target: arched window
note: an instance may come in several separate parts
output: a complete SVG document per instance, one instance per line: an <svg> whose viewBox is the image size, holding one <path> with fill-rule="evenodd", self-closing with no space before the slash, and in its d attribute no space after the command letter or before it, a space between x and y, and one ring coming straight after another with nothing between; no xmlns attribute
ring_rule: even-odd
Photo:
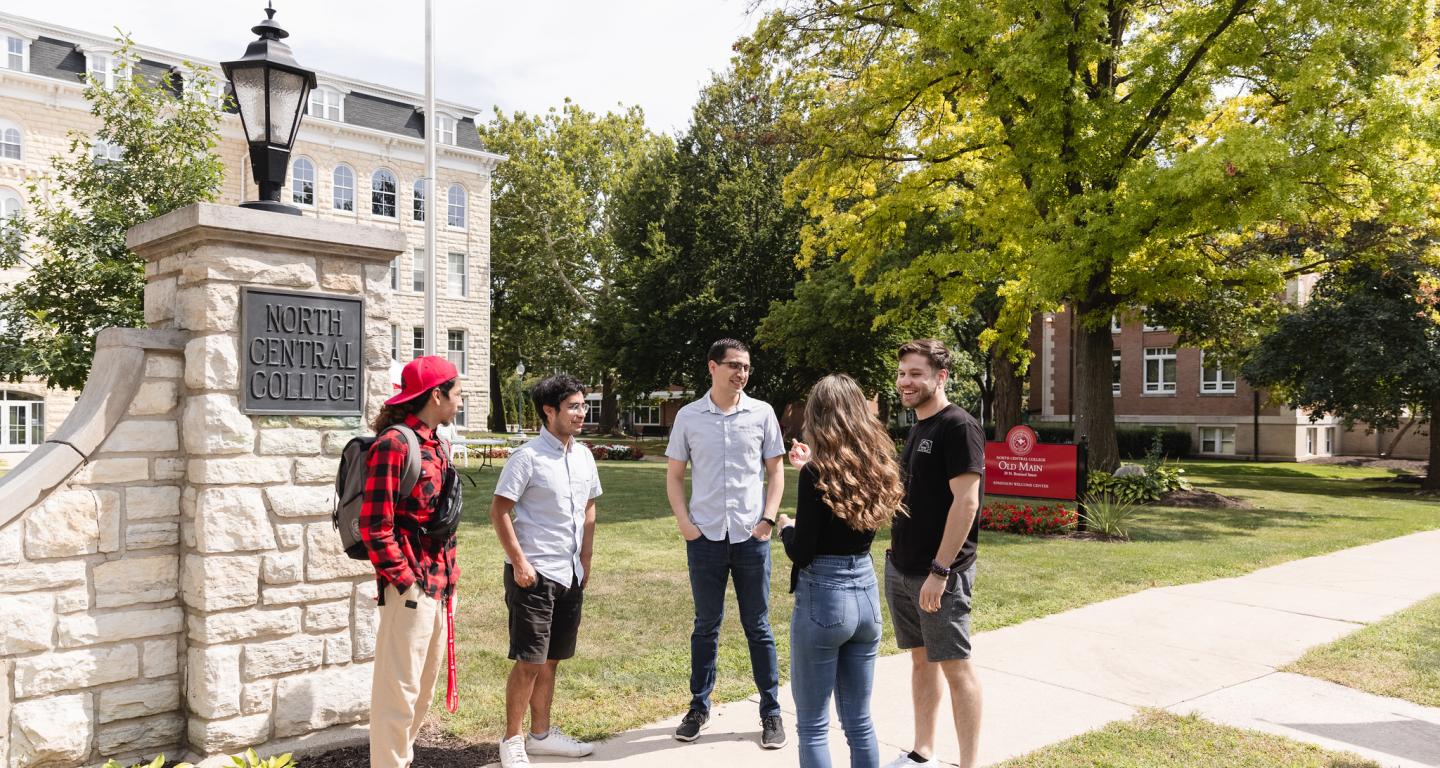
<svg viewBox="0 0 1440 768"><path fill-rule="evenodd" d="M292 200L296 205L313 206L315 202L315 187L316 177L315 166L308 158L298 157L293 161L291 173L292 185Z"/></svg>
<svg viewBox="0 0 1440 768"><path fill-rule="evenodd" d="M343 164L337 166L332 173L333 193L333 207L338 210L349 211L355 211L355 176L353 170Z"/></svg>
<svg viewBox="0 0 1440 768"><path fill-rule="evenodd" d="M337 89L324 86L315 88L311 91L307 107L307 114L319 118L340 122L344 121L344 101L343 94Z"/></svg>
<svg viewBox="0 0 1440 768"><path fill-rule="evenodd" d="M22 159L22 134L18 126L8 121L0 120L0 157L17 160Z"/></svg>
<svg viewBox="0 0 1440 768"><path fill-rule="evenodd" d="M448 191L447 222L448 226L460 229L464 229L466 225L467 193L459 183L451 185Z"/></svg>
<svg viewBox="0 0 1440 768"><path fill-rule="evenodd" d="M8 188L0 188L0 231L6 226L11 218L21 213L23 209L23 202L21 196L13 190Z"/></svg>
<svg viewBox="0 0 1440 768"><path fill-rule="evenodd" d="M120 145L112 143L102 139L96 138L92 142L90 155L96 163L107 163L118 162L123 159L123 149Z"/></svg>
<svg viewBox="0 0 1440 768"><path fill-rule="evenodd" d="M393 218L397 217L396 208L396 202L397 182L394 174L385 169L378 169L372 175L371 206L373 215Z"/></svg>
<svg viewBox="0 0 1440 768"><path fill-rule="evenodd" d="M425 183L424 179L418 179L414 182L413 191L413 217L416 222L423 222L425 219L424 212L426 207L424 198L425 192Z"/></svg>
<svg viewBox="0 0 1440 768"><path fill-rule="evenodd" d="M44 400L37 396L19 392L0 390L0 448L34 448L42 444L45 438L44 415Z"/></svg>

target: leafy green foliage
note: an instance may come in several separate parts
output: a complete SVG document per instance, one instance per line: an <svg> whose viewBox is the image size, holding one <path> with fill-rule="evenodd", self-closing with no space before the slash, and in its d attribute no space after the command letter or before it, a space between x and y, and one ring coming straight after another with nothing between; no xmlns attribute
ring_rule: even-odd
<svg viewBox="0 0 1440 768"><path fill-rule="evenodd" d="M1271 397L1318 414L1333 413L1348 421L1362 421L1378 429L1392 429L1411 414L1430 419L1432 427L1440 411L1440 291L1440 262L1433 254L1434 243L1427 238L1398 244L1398 248L1330 272L1317 282L1309 301L1281 319L1275 332L1266 338L1242 370L1248 380L1271 389ZM1430 467L1440 466L1433 438ZM1430 472L1432 483L1440 473ZM1323 352L1316 348L1323 339Z"/></svg>
<svg viewBox="0 0 1440 768"><path fill-rule="evenodd" d="M32 375L44 377L50 386L80 388L88 377L96 334L101 328L143 326L144 262L125 247L125 233L133 226L188 204L215 199L224 171L216 152L220 111L206 100L215 80L204 68L199 68L194 81L182 88L174 74L154 83L141 77L117 77L113 90L91 80L84 93L100 126L93 135L72 129L68 154L51 158L53 176L29 182L27 211L8 222L0 242L0 268L28 267L29 275L0 295L0 378L13 380ZM122 37L116 71L133 71L139 60ZM92 149L101 141L120 149L120 161L94 159Z"/></svg>
<svg viewBox="0 0 1440 768"><path fill-rule="evenodd" d="M1161 5L1123 2L1058 4L1050 0L943 0L919 4L894 0L798 0L769 16L744 48L755 63L787 67L798 85L794 123L811 150L787 182L787 190L813 217L802 232L803 258L838 257L875 287L879 298L966 308L993 283L1003 304L982 342L1024 339L1034 312L1070 304L1082 318L1077 369L1077 434L1090 434L1096 466L1109 469L1117 463L1108 359L1112 342L1104 327L1113 313L1169 306L1184 339L1234 331L1212 313L1276 301L1289 270L1315 256L1307 246L1372 216L1400 223L1430 205L1436 99L1434 20L1423 0L1182 0ZM918 226L931 247L897 260L894 254Z"/></svg>
<svg viewBox="0 0 1440 768"><path fill-rule="evenodd" d="M1136 502L1121 495L1108 493L1093 493L1086 496L1083 515L1087 531L1097 534L1106 538L1125 540L1129 539L1129 525L1139 508Z"/></svg>
<svg viewBox="0 0 1440 768"><path fill-rule="evenodd" d="M1122 502L1143 504L1160 500L1165 494L1178 490L1189 490L1191 486L1180 467L1169 464L1165 458L1161 433L1152 434L1150 447L1140 468L1142 473L1117 475L1099 471L1091 472L1087 480L1087 492L1093 496L1104 496Z"/></svg>
<svg viewBox="0 0 1440 768"><path fill-rule="evenodd" d="M160 754L147 764L135 764L129 768L165 768L165 754ZM121 764L110 758L101 768L126 768ZM185 762L174 766L171 768L195 768L191 763Z"/></svg>
<svg viewBox="0 0 1440 768"><path fill-rule="evenodd" d="M247 749L243 755L232 756L232 765L236 768L296 768L299 764L293 761L291 753L265 758L259 758L253 749Z"/></svg>

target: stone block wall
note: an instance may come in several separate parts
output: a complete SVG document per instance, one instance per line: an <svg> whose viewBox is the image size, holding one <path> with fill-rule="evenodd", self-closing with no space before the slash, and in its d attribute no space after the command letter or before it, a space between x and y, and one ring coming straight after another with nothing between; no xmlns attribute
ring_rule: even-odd
<svg viewBox="0 0 1440 768"><path fill-rule="evenodd" d="M364 739L376 621L374 575L368 563L345 557L330 521L333 482L343 444L364 430L362 416L258 416L241 412L239 298L245 285L365 298L363 377L367 420L389 394L388 261L405 246L402 234L207 204L178 211L132 230L129 246L148 260L145 317L150 329L102 333L90 382L70 418L42 448L0 481L0 498L17 500L20 512L0 508L0 767L76 766L163 753L203 758L254 747L267 751L314 748Z"/></svg>

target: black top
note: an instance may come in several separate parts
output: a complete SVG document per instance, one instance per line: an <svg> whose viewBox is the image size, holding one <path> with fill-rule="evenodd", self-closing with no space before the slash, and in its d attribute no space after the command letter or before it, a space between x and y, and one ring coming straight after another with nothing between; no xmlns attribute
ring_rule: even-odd
<svg viewBox="0 0 1440 768"><path fill-rule="evenodd" d="M787 555L794 564L792 569L790 591L794 592L799 570L810 564L817 555L848 555L868 553L875 534L874 531L857 531L835 516L816 484L818 473L813 464L806 464L799 473L795 524L782 530L780 534Z"/></svg>
<svg viewBox="0 0 1440 768"><path fill-rule="evenodd" d="M896 517L893 525L891 559L898 571L913 575L926 574L942 540L949 510L954 498L949 485L950 479L966 473L982 474L980 506L983 505L984 435L979 423L967 412L953 403L938 413L917 423L911 428L901 461L902 471L905 475L906 505L909 514ZM966 540L950 568L964 570L975 562L978 539L979 518L978 510Z"/></svg>

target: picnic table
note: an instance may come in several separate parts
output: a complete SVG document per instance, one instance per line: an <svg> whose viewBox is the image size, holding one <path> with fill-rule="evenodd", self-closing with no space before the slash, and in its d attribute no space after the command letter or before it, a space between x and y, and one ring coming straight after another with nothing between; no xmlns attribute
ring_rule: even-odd
<svg viewBox="0 0 1440 768"><path fill-rule="evenodd" d="M472 448L479 449L482 455L481 467L488 467L493 466L489 448L504 447L508 444L506 440L495 438L460 438L452 441L452 460L461 459L464 467L469 467L469 459Z"/></svg>

